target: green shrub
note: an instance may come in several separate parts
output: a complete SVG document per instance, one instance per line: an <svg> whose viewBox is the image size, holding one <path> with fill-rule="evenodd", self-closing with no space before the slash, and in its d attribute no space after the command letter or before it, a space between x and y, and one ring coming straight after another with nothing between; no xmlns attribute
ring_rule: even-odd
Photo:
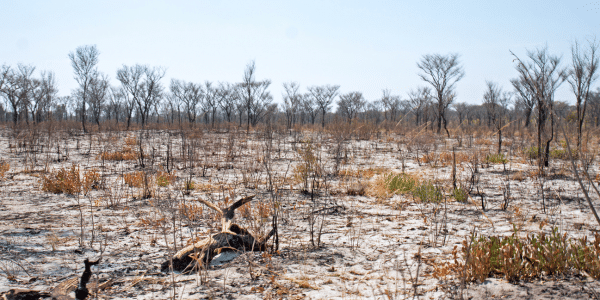
<svg viewBox="0 0 600 300"><path fill-rule="evenodd" d="M491 163L500 164L504 164L508 162L508 160L504 155L503 153L497 153L495 154L488 154L486 157L486 162Z"/></svg>
<svg viewBox="0 0 600 300"><path fill-rule="evenodd" d="M524 149L524 153L527 158L532 159L536 159L539 157L538 148L539 147L533 146L532 147L528 147Z"/></svg>
<svg viewBox="0 0 600 300"><path fill-rule="evenodd" d="M388 177L386 181L386 185L388 190L393 193L406 193L410 192L414 189L417 184L417 180L411 176L405 173L395 174L397 175L392 174L388 175Z"/></svg>
<svg viewBox="0 0 600 300"><path fill-rule="evenodd" d="M575 270L584 271L595 279L600 279L600 234L596 233L594 243L588 243L587 238L573 240L567 237L566 233L561 235L555 226L550 234L542 233L538 235L533 234L525 238L518 237L516 232L507 237L483 237L475 238L470 246L464 240L462 250L464 258L469 258L466 264L456 261L453 269L464 273L466 281L477 281L482 282L490 276L500 276L511 282L546 275L552 275L563 274Z"/></svg>
<svg viewBox="0 0 600 300"><path fill-rule="evenodd" d="M568 160L569 158L568 151L565 149L552 149L550 152L550 157L554 159L559 159ZM579 156L576 154L578 154L576 149L573 149L571 152L574 159L575 159Z"/></svg>
<svg viewBox="0 0 600 300"><path fill-rule="evenodd" d="M414 197L419 198L423 202L429 202L438 203L443 200L443 194L440 188L436 187L435 185L430 182L424 182L414 189L412 193Z"/></svg>
<svg viewBox="0 0 600 300"><path fill-rule="evenodd" d="M457 202L466 203L468 200L468 191L463 187L457 187L457 188L453 190L453 196Z"/></svg>

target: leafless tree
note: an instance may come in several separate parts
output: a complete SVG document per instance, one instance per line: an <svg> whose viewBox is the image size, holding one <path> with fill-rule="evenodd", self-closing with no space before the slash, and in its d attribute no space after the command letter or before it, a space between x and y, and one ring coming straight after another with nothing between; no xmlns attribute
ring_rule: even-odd
<svg viewBox="0 0 600 300"><path fill-rule="evenodd" d="M415 115L416 126L419 126L420 122L420 117L424 115L426 108L431 101L431 89L428 87L420 87L415 90L411 90L408 94L411 107L412 110Z"/></svg>
<svg viewBox="0 0 600 300"><path fill-rule="evenodd" d="M537 112L537 130L538 156L540 159L540 167L548 166L549 158L549 148L554 136L554 123L553 110L554 94L556 90L566 78L566 71L560 67L560 57L549 55L547 47L533 51L528 51L527 55L531 61L525 63L511 52L514 57L517 64L516 68L520 75L520 79L527 89L531 91L536 102ZM547 119L550 118L550 125L547 129Z"/></svg>
<svg viewBox="0 0 600 300"><path fill-rule="evenodd" d="M347 118L350 125L352 120L360 113L365 106L366 102L361 92L351 92L349 93L340 95L338 102L338 112Z"/></svg>
<svg viewBox="0 0 600 300"><path fill-rule="evenodd" d="M96 75L91 82L89 88L89 94L88 101L92 117L94 122L99 126L102 112L104 110L105 104L109 96L109 80L107 75L97 72Z"/></svg>
<svg viewBox="0 0 600 300"><path fill-rule="evenodd" d="M501 88L495 83L488 81L486 83L487 89L484 95L483 100L485 106L489 117L494 125L494 129L495 129L498 136L498 154L502 153L501 152L502 144L502 131L505 124L505 118L508 107L511 97L509 93L503 92Z"/></svg>
<svg viewBox="0 0 600 300"><path fill-rule="evenodd" d="M203 103L205 114L205 118L207 121L210 116L211 124L214 129L216 113L219 106L218 103L219 97L218 92L218 88L213 87L212 82L206 81L204 86L205 96Z"/></svg>
<svg viewBox="0 0 600 300"><path fill-rule="evenodd" d="M225 117L227 122L231 122L235 112L236 105L239 101L239 90L237 85L233 85L229 83L220 83L217 92L219 99L218 104Z"/></svg>
<svg viewBox="0 0 600 300"><path fill-rule="evenodd" d="M392 95L389 89L384 89L383 94L381 100L381 104L383 107L384 116L385 120L388 120L388 114L391 121L395 123L400 108L401 100L400 96Z"/></svg>
<svg viewBox="0 0 600 300"><path fill-rule="evenodd" d="M437 113L437 133L440 134L442 122L444 123L444 128L449 137L449 133L447 129L446 110L455 98L454 90L456 82L460 80L464 75L463 67L459 65L459 54L451 54L444 56L438 54L428 55L423 56L421 61L417 65L423 73L419 74L420 78L431 85L435 91L433 99L436 101Z"/></svg>
<svg viewBox="0 0 600 300"><path fill-rule="evenodd" d="M283 94L283 109L286 116L288 129L290 129L294 124L303 99L302 100L303 95L299 91L299 84L296 82L291 82L289 83L283 83L285 94Z"/></svg>
<svg viewBox="0 0 600 300"><path fill-rule="evenodd" d="M247 65L244 74L243 80L240 84L241 98L247 117L247 129L249 132L250 125L256 125L260 119L261 119L272 100L271 94L267 90L271 82L270 80L256 81L255 74L255 63L253 61Z"/></svg>
<svg viewBox="0 0 600 300"><path fill-rule="evenodd" d="M302 96L302 100L301 104L302 110L303 115L307 118L310 123L313 124L315 123L316 117L319 111L318 109L319 109L315 100L311 95L310 93L307 93Z"/></svg>
<svg viewBox="0 0 600 300"><path fill-rule="evenodd" d="M308 90L313 99L314 102L318 107L321 113L322 119L322 126L324 129L325 121L325 116L327 112L331 109L331 104L333 103L334 99L338 94L338 91L340 87L339 85L327 85L323 86L313 86L308 88Z"/></svg>
<svg viewBox="0 0 600 300"><path fill-rule="evenodd" d="M48 116L52 107L57 99L58 90L54 74L53 72L42 71L41 78L37 89L35 93L35 105L32 110L34 114L34 122L40 122L44 119L48 119Z"/></svg>
<svg viewBox="0 0 600 300"><path fill-rule="evenodd" d="M117 77L124 89L129 95L137 107L141 119L142 127L147 124L149 114L159 102L162 96L163 87L159 81L165 76L165 69L158 67L151 68L147 66L146 65L136 65L129 67L124 65L122 68L117 71Z"/></svg>
<svg viewBox="0 0 600 300"><path fill-rule="evenodd" d="M588 99L589 103L590 116L592 116L592 121L595 126L600 126L600 88L595 92L590 92L590 98Z"/></svg>
<svg viewBox="0 0 600 300"><path fill-rule="evenodd" d="M197 116L199 107L202 103L205 96L204 90L200 84L195 84L191 82L187 82L180 80L172 79L170 84L171 98L170 97L171 110L174 110L174 107L176 107L176 103L181 103L186 113L188 120L191 124L195 124Z"/></svg>
<svg viewBox="0 0 600 300"><path fill-rule="evenodd" d="M456 112L458 118L459 124L460 125L462 125L463 122L466 118L468 114L469 110L469 106L467 103L461 102L459 103L455 103L452 105Z"/></svg>
<svg viewBox="0 0 600 300"><path fill-rule="evenodd" d="M581 144L582 128L585 116L587 104L590 94L590 88L593 83L598 77L598 57L597 53L599 45L597 41L593 40L594 41L588 41L588 46L586 50L581 49L579 44L576 40L571 48L572 52L572 65L568 75L567 80L571 87L576 99L577 125L577 149L580 150Z"/></svg>
<svg viewBox="0 0 600 300"><path fill-rule="evenodd" d="M536 99L534 93L530 88L530 87L527 83L526 85L526 81L522 76L516 79L512 79L511 82L518 96L515 102L524 108L525 127L528 128L530 123L532 113L535 107L536 103Z"/></svg>
<svg viewBox="0 0 600 300"><path fill-rule="evenodd" d="M95 45L87 45L78 47L75 52L68 53L75 74L74 77L81 89L80 101L80 108L82 127L85 133L86 129L85 127L86 117L86 105L89 95L89 88L93 81L97 76L97 68L99 52Z"/></svg>
<svg viewBox="0 0 600 300"><path fill-rule="evenodd" d="M0 91L3 89L4 85L4 84L7 80L11 70L10 66L6 65L2 65L2 67L0 67Z"/></svg>
<svg viewBox="0 0 600 300"><path fill-rule="evenodd" d="M18 123L20 119L28 120L29 109L33 98L34 98L34 92L40 82L31 78L36 67L19 64L16 70L11 68L4 70L3 86L0 91L9 105L11 106L14 125Z"/></svg>

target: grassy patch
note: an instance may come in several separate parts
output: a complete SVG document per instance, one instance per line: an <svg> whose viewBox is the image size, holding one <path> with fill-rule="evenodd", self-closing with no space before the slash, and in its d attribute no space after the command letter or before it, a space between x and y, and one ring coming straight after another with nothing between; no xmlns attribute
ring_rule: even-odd
<svg viewBox="0 0 600 300"><path fill-rule="evenodd" d="M498 164L504 164L508 163L508 160L503 153L498 153L494 154L488 154L486 157L486 161L487 163Z"/></svg>
<svg viewBox="0 0 600 300"><path fill-rule="evenodd" d="M414 188L412 192L413 196L423 202L440 203L443 199L443 193L441 189L437 187L431 182L423 182L418 186Z"/></svg>
<svg viewBox="0 0 600 300"><path fill-rule="evenodd" d="M577 271L584 272L596 279L600 279L600 234L596 233L594 242L588 242L587 237L579 239L569 239L566 234L560 234L555 226L550 233L532 234L522 239L515 232L511 236L503 237L494 236L474 238L470 245L464 240L461 251L463 259L458 259L458 251L456 246L453 252L454 256L454 263L437 266L437 270L452 270L457 276L463 276L469 282L482 282L490 277L501 277L510 282L514 282L525 279L538 278L543 275L550 276L563 274Z"/></svg>

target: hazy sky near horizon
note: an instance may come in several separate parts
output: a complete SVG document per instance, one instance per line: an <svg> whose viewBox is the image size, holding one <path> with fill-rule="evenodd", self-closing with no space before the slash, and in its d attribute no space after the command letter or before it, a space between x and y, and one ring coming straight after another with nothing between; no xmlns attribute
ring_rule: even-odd
<svg viewBox="0 0 600 300"><path fill-rule="evenodd" d="M166 67L167 71L162 83L167 90L171 77L196 82L240 82L247 63L255 59L257 79L271 79L270 90L276 102L281 102L284 82L297 81L303 93L309 85L340 84L340 92L361 91L369 102L378 99L386 88L405 99L409 90L425 84L418 76L417 62L426 54L459 53L466 75L456 86L458 102L480 103L488 79L512 91L509 80L517 76L510 51L525 60L527 51L546 46L552 54L562 55L564 67L570 63L570 48L573 41L600 36L600 1L513 0L493 1L446 1L440 0L392 1L166 1L17 1L0 0L0 63L14 66L18 63L36 65L36 75L42 70L55 71L61 95L67 95L77 87L68 55L79 46L96 44L100 52L98 69L110 76L112 85L118 85L115 72L123 65L143 64ZM557 94L557 99L574 103L569 86L565 82Z"/></svg>

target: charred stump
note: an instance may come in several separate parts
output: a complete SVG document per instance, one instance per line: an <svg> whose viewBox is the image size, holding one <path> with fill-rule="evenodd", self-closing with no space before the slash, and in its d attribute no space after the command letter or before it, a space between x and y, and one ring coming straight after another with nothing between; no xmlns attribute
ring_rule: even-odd
<svg viewBox="0 0 600 300"><path fill-rule="evenodd" d="M170 259L164 262L161 266L162 272L168 272L171 268L175 271L185 271L196 262L200 262L208 266L213 258L223 250L246 251L262 251L266 250L266 244L268 240L275 232L277 228L273 228L269 233L262 237L256 238L247 230L232 222L236 209L253 200L255 196L251 195L243 198L235 202L230 206L224 209L220 208L214 204L203 199L197 199L202 203L216 211L221 215L221 219L222 225L221 232L212 235L194 244L188 246L180 250Z"/></svg>

